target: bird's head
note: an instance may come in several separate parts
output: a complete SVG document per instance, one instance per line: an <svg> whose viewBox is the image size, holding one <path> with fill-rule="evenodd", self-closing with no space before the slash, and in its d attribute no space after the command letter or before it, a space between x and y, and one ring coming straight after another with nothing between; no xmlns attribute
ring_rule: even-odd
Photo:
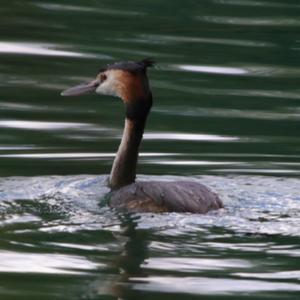
<svg viewBox="0 0 300 300"><path fill-rule="evenodd" d="M77 96L95 92L98 94L114 96L121 98L125 104L130 104L140 100L144 100L151 96L147 75L147 67L153 66L154 62L150 59L146 59L136 62L132 61L115 63L107 66L105 68L101 69L95 79L88 83L82 84L65 90L60 94L63 96Z"/></svg>

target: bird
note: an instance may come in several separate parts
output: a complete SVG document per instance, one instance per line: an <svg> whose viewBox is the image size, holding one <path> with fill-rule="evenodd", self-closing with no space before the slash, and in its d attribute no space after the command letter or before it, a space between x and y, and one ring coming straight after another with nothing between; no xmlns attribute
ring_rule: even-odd
<svg viewBox="0 0 300 300"><path fill-rule="evenodd" d="M153 101L147 71L148 68L154 66L155 63L153 59L147 58L139 61L132 61L116 62L106 66L99 71L95 79L90 82L78 85L65 90L60 94L63 96L77 96L95 92L101 95L106 95L120 98L123 102L125 107L125 124L121 141L110 172L108 183L111 190L109 194L109 205L114 208L130 212L139 213L163 213L167 212L192 213L204 214L211 210L215 210L223 208L223 203L219 196L208 187L194 180L162 181L158 180L154 181L136 181L136 171L139 149L140 144L142 140L147 118L150 112Z"/></svg>

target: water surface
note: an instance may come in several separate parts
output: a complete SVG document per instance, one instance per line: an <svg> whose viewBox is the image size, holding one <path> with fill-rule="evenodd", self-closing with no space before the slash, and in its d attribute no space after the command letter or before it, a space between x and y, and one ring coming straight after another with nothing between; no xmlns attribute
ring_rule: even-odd
<svg viewBox="0 0 300 300"><path fill-rule="evenodd" d="M212 298L298 299L300 291L299 278L300 146L299 134L300 126L299 52L300 4L293 0L247 0L165 1L151 0L123 2L119 1L12 1L0 4L0 218L1 241L0 254L0 299L187 299ZM200 180L219 193L225 204L225 209L203 216L184 214L122 214L107 207L107 178L122 132L124 108L118 99L93 95L75 98L60 98L61 90L93 78L101 67L115 61L132 59L136 60L153 56L158 66L148 71L155 100L141 148L138 170L138 180L172 180L179 179Z"/></svg>

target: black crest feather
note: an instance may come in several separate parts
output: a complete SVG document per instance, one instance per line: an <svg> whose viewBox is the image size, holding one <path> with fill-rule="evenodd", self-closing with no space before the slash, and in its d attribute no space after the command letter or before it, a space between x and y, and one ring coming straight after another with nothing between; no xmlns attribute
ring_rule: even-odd
<svg viewBox="0 0 300 300"><path fill-rule="evenodd" d="M154 66L155 62L153 59L149 58L146 58L140 61L132 61L118 62L108 65L107 65L105 69L101 69L101 71L116 69L123 70L131 72L145 72L148 67L150 67Z"/></svg>
<svg viewBox="0 0 300 300"><path fill-rule="evenodd" d="M137 62L141 64L145 67L143 68L151 67L155 65L155 61L151 58L146 58L144 59L139 62Z"/></svg>

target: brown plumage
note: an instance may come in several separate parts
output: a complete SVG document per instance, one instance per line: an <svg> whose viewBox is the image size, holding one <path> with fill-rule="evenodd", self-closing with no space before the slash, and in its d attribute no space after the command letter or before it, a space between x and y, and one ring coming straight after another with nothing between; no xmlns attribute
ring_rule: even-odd
<svg viewBox="0 0 300 300"><path fill-rule="evenodd" d="M121 188L112 193L111 200L111 205L118 208L128 210L135 212L184 212L203 213L223 207L222 202L219 197L205 186L197 182L183 181L164 182L154 181L148 182L136 182Z"/></svg>

